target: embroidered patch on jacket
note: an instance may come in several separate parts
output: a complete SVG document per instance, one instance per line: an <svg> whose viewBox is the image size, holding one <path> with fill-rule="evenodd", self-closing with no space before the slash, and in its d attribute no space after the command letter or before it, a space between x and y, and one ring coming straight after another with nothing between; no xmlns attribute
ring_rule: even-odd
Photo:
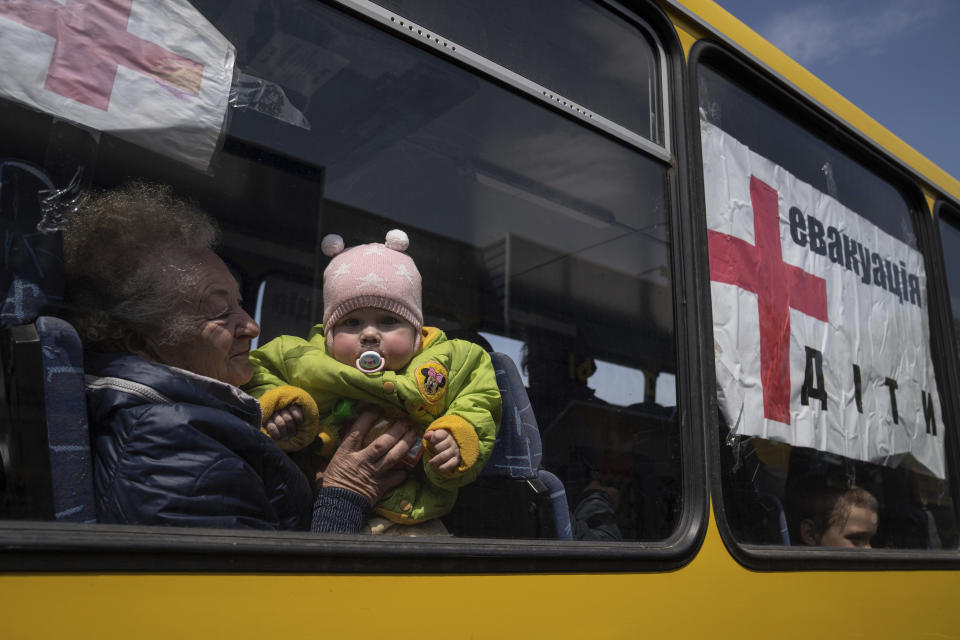
<svg viewBox="0 0 960 640"><path fill-rule="evenodd" d="M441 364L435 361L426 363L417 367L415 374L415 379L421 395L428 404L436 404L442 399L446 391L447 377L448 373L446 368Z"/></svg>

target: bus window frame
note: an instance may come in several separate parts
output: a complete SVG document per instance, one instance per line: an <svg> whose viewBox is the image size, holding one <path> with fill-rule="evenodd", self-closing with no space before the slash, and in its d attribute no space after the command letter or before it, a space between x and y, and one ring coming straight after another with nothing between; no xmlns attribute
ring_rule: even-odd
<svg viewBox="0 0 960 640"><path fill-rule="evenodd" d="M412 538L314 534L307 532L285 532L0 520L0 571L29 572L93 571L98 572L330 573L385 574L417 573L650 572L673 571L686 565L696 556L706 536L709 511L702 424L709 397L703 393L703 373L704 315L700 310L702 295L697 291L695 243L681 241L698 230L692 217L690 155L685 124L685 62L682 46L667 15L651 1L639 0L635 10L643 15L643 19L617 4L612 7L621 19L632 20L663 46L662 84L670 90L663 96L663 123L672 123L673 129L666 138L676 145L676 156L664 165L669 210L675 343L678 420L681 449L681 511L673 534L664 540L615 542L458 538ZM226 134L224 148L228 154L277 155ZM592 128L597 135L612 135Z"/></svg>
<svg viewBox="0 0 960 640"><path fill-rule="evenodd" d="M932 213L931 240L939 250L935 266L938 271L938 282L943 290L938 293L938 300L942 300L943 312L946 325L944 331L950 345L942 350L947 353L953 353L953 358L946 358L953 367L955 379L960 379L960 348L957 341L960 337L957 333L953 320L954 316L950 294L949 285L940 230L941 219L946 219L948 223L960 230L960 204L940 197L934 203ZM960 313L960 308L955 312Z"/></svg>
<svg viewBox="0 0 960 640"><path fill-rule="evenodd" d="M907 204L916 234L918 251L923 252L927 278L932 357L937 379L944 389L957 389L958 380L955 362L949 362L942 345L949 308L940 303L946 294L940 242L921 189L915 176L879 152L878 147L851 127L833 117L820 105L761 63L723 41L708 37L695 43L690 50L688 84L691 108L688 113L689 140L696 163L694 219L699 226L698 257L701 261L699 274L705 286L706 345L713 345L713 328L710 298L702 151L700 139L699 93L699 70L703 64L719 71L755 98L837 150L847 155L899 191ZM704 360L705 394L712 409L704 422L704 436L708 444L709 478L713 509L720 534L729 552L742 565L752 570L771 571L954 569L960 566L960 549L925 550L921 549L835 549L816 547L746 544L737 539L725 506L719 436L719 410L716 399L714 361ZM958 482L958 435L956 427L960 406L954 394L943 392L941 398L945 430L945 455L955 513L960 509Z"/></svg>
<svg viewBox="0 0 960 640"><path fill-rule="evenodd" d="M373 0L331 0L341 9L422 48L426 48L438 55L525 95L568 117L576 120L590 129L615 138L641 152L667 164L672 163L669 109L669 95L666 79L666 52L654 29L643 19L610 0L600 0L599 4L616 16L636 27L651 46L653 54L659 58L658 71L660 75L658 111L662 116L656 119L656 133L662 138L662 142L644 137L628 128L562 96L524 76L454 42L413 21L394 13Z"/></svg>
<svg viewBox="0 0 960 640"><path fill-rule="evenodd" d="M937 243L941 248L942 254L942 243L940 233L940 224L943 219L960 231L960 204L945 199L941 197L934 202L933 211L933 217ZM945 263L943 264L944 282L947 284ZM948 295L948 311L952 311L951 307ZM955 311L960 315L960 309Z"/></svg>

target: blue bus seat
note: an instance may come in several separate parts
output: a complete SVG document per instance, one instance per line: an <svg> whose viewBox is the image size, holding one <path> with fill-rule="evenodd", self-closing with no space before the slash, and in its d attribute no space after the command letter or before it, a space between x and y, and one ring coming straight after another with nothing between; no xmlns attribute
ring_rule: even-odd
<svg viewBox="0 0 960 640"><path fill-rule="evenodd" d="M49 461L52 481L53 518L59 521L96 522L90 438L88 425L81 340L72 325L59 318L43 315L35 323L39 337L42 357L43 387Z"/></svg>
<svg viewBox="0 0 960 640"><path fill-rule="evenodd" d="M505 354L493 352L491 356L502 398L502 421L491 457L474 483L460 489L457 505L449 515L444 517L444 522L454 535L486 537L573 539L570 518L564 487L555 475L541 467L542 451L539 429L521 377L514 362Z"/></svg>
<svg viewBox="0 0 960 640"><path fill-rule="evenodd" d="M39 167L21 161L0 159L0 225L8 251L0 279L0 286L7 293L0 306L0 386L7 411L0 411L0 454L3 470L3 497L0 503L0 517L85 522L95 522L95 510L81 343L73 327L63 319L43 314L58 311L63 299L63 266L59 234L37 231L42 215L41 194L54 186Z"/></svg>

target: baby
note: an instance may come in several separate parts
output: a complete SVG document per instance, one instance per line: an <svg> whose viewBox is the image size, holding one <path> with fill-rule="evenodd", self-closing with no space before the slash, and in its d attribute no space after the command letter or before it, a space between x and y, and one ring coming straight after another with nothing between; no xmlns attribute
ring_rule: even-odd
<svg viewBox="0 0 960 640"><path fill-rule="evenodd" d="M418 524L445 515L455 503L457 488L474 480L490 456L500 421L500 396L489 355L478 345L462 340L450 340L437 328L422 326L421 276L412 259L404 253L409 243L404 231L389 231L385 244L372 243L345 249L342 237L328 234L321 243L322 252L333 259L324 271L324 324L315 326L306 338L279 336L251 354L255 374L245 389L261 401L264 431L289 452L312 445L327 457L337 448L339 426L354 415L359 404L375 404L385 408L388 417L408 417L425 431L423 464L416 462L423 449L416 446L408 463L413 468L405 482L384 495L375 506L376 513L397 524ZM284 438L291 423L297 427L293 437Z"/></svg>

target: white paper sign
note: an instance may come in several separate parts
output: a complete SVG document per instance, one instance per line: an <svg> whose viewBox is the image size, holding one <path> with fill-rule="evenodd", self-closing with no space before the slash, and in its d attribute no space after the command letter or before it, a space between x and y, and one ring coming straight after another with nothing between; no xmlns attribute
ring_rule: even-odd
<svg viewBox="0 0 960 640"><path fill-rule="evenodd" d="M718 395L721 410L734 433L779 441L894 467L902 465L944 479L945 471L942 416L931 357L924 262L920 253L820 191L752 151L710 123L701 121Z"/></svg>
<svg viewBox="0 0 960 640"><path fill-rule="evenodd" d="M0 3L0 95L54 115L125 139L204 170L208 167L224 124L235 59L235 49L187 0L65 0L5 0Z"/></svg>

